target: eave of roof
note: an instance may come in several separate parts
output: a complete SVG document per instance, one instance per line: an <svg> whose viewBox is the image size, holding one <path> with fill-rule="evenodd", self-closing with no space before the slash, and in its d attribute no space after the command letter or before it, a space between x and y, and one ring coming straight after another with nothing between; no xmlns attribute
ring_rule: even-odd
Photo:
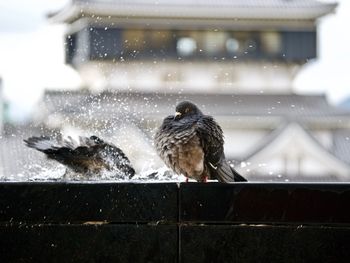
<svg viewBox="0 0 350 263"><path fill-rule="evenodd" d="M305 129L298 123L294 122L295 123L285 123L279 128L275 130L270 134L265 137L250 153L245 156L242 160L246 160L251 161L262 156L267 156L271 154L272 148L285 144L287 140L292 140L298 137L302 141L304 141L303 146L308 148L315 153L319 158L323 158L325 160L329 163L333 164L332 167L335 167L342 174L347 175L350 168L350 164L333 152L328 150L322 146L319 142L309 131Z"/></svg>
<svg viewBox="0 0 350 263"><path fill-rule="evenodd" d="M116 2L106 1L73 1L61 10L51 15L50 18L53 22L70 23L82 17L98 16L103 17L124 17L128 19L141 17L146 18L179 18L198 19L202 18L211 19L221 19L230 20L245 19L260 20L264 19L273 20L314 20L334 11L337 5L336 3L323 3L315 1L297 1L298 5L293 1L227 1L221 4L212 1L193 3L186 3L186 1L174 2L158 1L154 2L136 1L120 1Z"/></svg>
<svg viewBox="0 0 350 263"><path fill-rule="evenodd" d="M167 113L172 113L174 104L182 100L190 100L204 108L210 114L214 114L218 116L284 116L292 118L295 116L299 118L325 118L332 117L349 119L350 115L350 110L342 108L334 107L328 103L326 98L323 94L319 95L275 94L199 94L185 93L177 94L153 92L140 92L106 91L99 94L95 94L88 91L79 90L77 91L46 91L44 98L44 102L49 106L52 111L77 112L82 105L90 107L92 102L97 102L103 106L104 112L107 114L118 109L114 101L120 101L125 104L132 105L134 110L140 110L145 114L156 115L157 112ZM158 109L152 106L158 104Z"/></svg>

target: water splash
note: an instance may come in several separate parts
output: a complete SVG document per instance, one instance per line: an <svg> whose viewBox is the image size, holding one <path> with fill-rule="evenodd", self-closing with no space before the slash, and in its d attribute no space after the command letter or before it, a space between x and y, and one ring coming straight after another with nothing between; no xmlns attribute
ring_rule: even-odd
<svg viewBox="0 0 350 263"><path fill-rule="evenodd" d="M105 170L100 174L87 175L75 173L66 173L66 169L63 165L57 164L56 166L46 167L39 164L34 165L28 165L24 167L24 171L20 173L12 175L0 177L0 181L21 182L31 182L35 181L39 182L52 181L76 182L80 181L101 182L128 182L132 183L143 182L143 183L148 182L152 183L157 182L182 182L186 180L184 176L176 174L164 166L158 169L148 169L136 174L131 179L122 174Z"/></svg>

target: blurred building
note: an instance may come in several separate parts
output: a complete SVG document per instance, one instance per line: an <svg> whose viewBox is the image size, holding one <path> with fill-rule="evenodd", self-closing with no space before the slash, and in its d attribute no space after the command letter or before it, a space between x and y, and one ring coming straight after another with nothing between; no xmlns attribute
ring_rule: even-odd
<svg viewBox="0 0 350 263"><path fill-rule="evenodd" d="M317 19L333 11L336 5L323 3L312 0L270 0L266 1L226 0L217 1L207 0L172 1L166 0L151 1L139 0L126 1L120 0L73 0L69 5L51 17L53 21L67 24L66 48L66 62L76 68L89 88L95 90L110 88L121 90L159 91L163 90L220 93L235 92L254 93L258 92L287 93L292 92L292 81L303 64L317 56Z"/></svg>
<svg viewBox="0 0 350 263"><path fill-rule="evenodd" d="M348 97L344 99L340 104L341 107L348 108L350 109L350 97Z"/></svg>
<svg viewBox="0 0 350 263"><path fill-rule="evenodd" d="M0 137L1 135L3 130L4 114L4 102L2 90L3 89L2 84L2 79L0 76Z"/></svg>
<svg viewBox="0 0 350 263"><path fill-rule="evenodd" d="M203 0L175 1L162 0L152 1L75 0L49 18L53 21L67 24L66 48L66 61L79 72L84 82L85 89L73 92L47 92L40 108L39 120L51 127L72 131L78 129L77 133L96 133L110 139L125 150L139 171L150 166L159 167L161 163L154 153L152 142L154 132L164 117L172 113L177 102L186 99L196 102L205 113L214 115L224 129L226 142L225 149L227 157L235 162L239 171L250 179L260 180L321 181L327 180L342 181L350 179L350 111L329 106L324 95L298 95L293 93L292 80L304 64L317 57L317 20L334 11L336 5L312 0L222 1Z"/></svg>

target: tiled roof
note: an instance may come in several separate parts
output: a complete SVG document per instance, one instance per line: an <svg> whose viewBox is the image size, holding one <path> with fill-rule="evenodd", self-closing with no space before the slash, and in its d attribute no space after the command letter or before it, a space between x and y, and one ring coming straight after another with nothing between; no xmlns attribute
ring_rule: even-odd
<svg viewBox="0 0 350 263"><path fill-rule="evenodd" d="M350 108L350 97L348 97L344 99L340 104L340 106L346 108Z"/></svg>
<svg viewBox="0 0 350 263"><path fill-rule="evenodd" d="M181 94L147 93L105 92L98 94L92 94L87 91L72 91L68 92L54 91L49 91L45 93L43 104L48 108L48 117L52 112L67 120L72 119L87 123L98 120L113 120L113 122L124 122L129 121L137 126L141 119L160 120L166 115L173 114L176 103L182 100L190 100L196 103L205 113L218 117L229 118L230 122L242 117L251 117L258 118L263 122L271 117L279 120L275 126L269 129L277 128L259 144L252 154L265 146L278 135L285 128L288 123L296 122L303 126L308 131L314 123L322 123L321 128L330 126L337 131L339 123L350 124L350 110L331 106L324 95L271 94L199 94ZM334 149L330 149L331 153L341 160L350 164L350 130L344 129L335 133Z"/></svg>
<svg viewBox="0 0 350 263"><path fill-rule="evenodd" d="M73 114L77 116L80 114L110 119L118 115L124 116L131 115L135 116L142 112L144 116L163 116L166 114L172 114L176 103L182 100L191 100L200 106L206 113L217 116L242 116L281 117L291 120L296 119L299 121L311 121L317 119L325 119L330 118L338 122L341 118L350 119L350 109L339 108L331 106L324 95L271 94L176 94L154 93L106 92L99 94L94 94L84 91L60 92L51 91L45 93L44 102L49 112L55 112L63 114L66 116Z"/></svg>
<svg viewBox="0 0 350 263"><path fill-rule="evenodd" d="M307 176L302 176L295 178L288 178L290 177L284 175L280 175L280 177L276 177L276 175L270 175L255 173L257 174L250 175L249 178L250 181L261 182L291 182L306 183L315 182L330 183L339 182L339 180L336 175L322 176L317 175Z"/></svg>
<svg viewBox="0 0 350 263"><path fill-rule="evenodd" d="M331 12L335 9L337 3L327 3L314 0L235 0L237 1L224 0L220 1L216 0L207 0L203 1L197 0L178 0L174 1L164 0L149 1L145 0L75 0L62 10L53 15L53 18L58 21L65 22L72 21L80 17L83 12L85 15L93 14L96 16L109 16L152 17L169 17L208 18L241 19L315 19Z"/></svg>
<svg viewBox="0 0 350 263"><path fill-rule="evenodd" d="M319 1L313 0L172 0L157 0L153 1L145 0L75 0L72 2L79 3L95 3L104 4L127 5L134 5L167 6L195 6L199 7L203 6L207 6L242 7L260 7L269 8L273 7L284 8L288 8L292 7L297 8L308 8L318 6L322 6L326 4Z"/></svg>
<svg viewBox="0 0 350 263"><path fill-rule="evenodd" d="M349 163L350 165L350 129L340 129L336 131L335 131L333 135L333 147L332 151L334 152L334 155L343 161Z"/></svg>
<svg viewBox="0 0 350 263"><path fill-rule="evenodd" d="M327 149L315 138L310 130L297 123L284 122L276 129L275 129L264 138L245 156L240 157L241 161L245 161L249 159L257 153L261 151L266 147L278 137L287 129L292 125L297 126L307 135L309 139L323 151L327 152L346 164L350 165L350 129L340 129L332 131L333 141L333 146L331 149Z"/></svg>
<svg viewBox="0 0 350 263"><path fill-rule="evenodd" d="M166 115L173 114L174 106L178 101L186 99L194 101L202 108L204 112L216 116L227 116L231 121L241 116L258 116L263 119L270 116L280 116L280 124L293 122L297 120L304 127L305 123L317 119L323 120L325 124L332 120L337 122L344 119L348 124L350 120L350 110L333 107L327 103L326 97L321 95L271 94L263 94L257 95L249 94L227 95L171 94L108 92L100 94L92 94L86 91L61 92L51 91L45 93L43 104L46 108L47 116L56 113L68 119L75 118L84 123L92 123L99 118L125 121L125 117L136 119L147 118L151 119L162 118ZM29 126L11 129L7 127L6 132L0 140L0 179L5 175L9 179L13 174L17 180L22 180L36 172L43 172L43 168L57 167L56 163L47 161L42 154L24 146L23 139L33 135L47 134L49 131ZM333 131L334 147L328 150L340 160L350 164L350 129L343 128ZM273 132L257 146L256 151L262 148L277 136L285 126L281 126L281 128ZM65 123L66 119L60 120Z"/></svg>

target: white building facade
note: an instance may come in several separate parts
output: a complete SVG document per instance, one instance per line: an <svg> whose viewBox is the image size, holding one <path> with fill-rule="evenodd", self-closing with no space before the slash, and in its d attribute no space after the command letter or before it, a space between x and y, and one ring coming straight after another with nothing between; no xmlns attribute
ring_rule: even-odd
<svg viewBox="0 0 350 263"><path fill-rule="evenodd" d="M226 155L241 173L252 180L270 180L301 181L326 180L345 181L350 179L350 146L349 142L350 112L330 106L323 95L298 95L293 93L293 79L304 64L317 57L317 20L334 11L337 4L310 0L238 1L170 1L162 0L154 2L142 1L75 0L49 18L53 21L67 24L66 47L66 62L76 69L82 77L85 89L77 92L47 92L43 101L46 111L40 120L50 126L62 129L79 128L79 132L97 133L109 138L126 151L138 171L151 167L157 168L163 165L153 151L152 138L155 130L165 116L173 113L176 102L186 99L196 102L205 113L214 115L224 129Z"/></svg>

